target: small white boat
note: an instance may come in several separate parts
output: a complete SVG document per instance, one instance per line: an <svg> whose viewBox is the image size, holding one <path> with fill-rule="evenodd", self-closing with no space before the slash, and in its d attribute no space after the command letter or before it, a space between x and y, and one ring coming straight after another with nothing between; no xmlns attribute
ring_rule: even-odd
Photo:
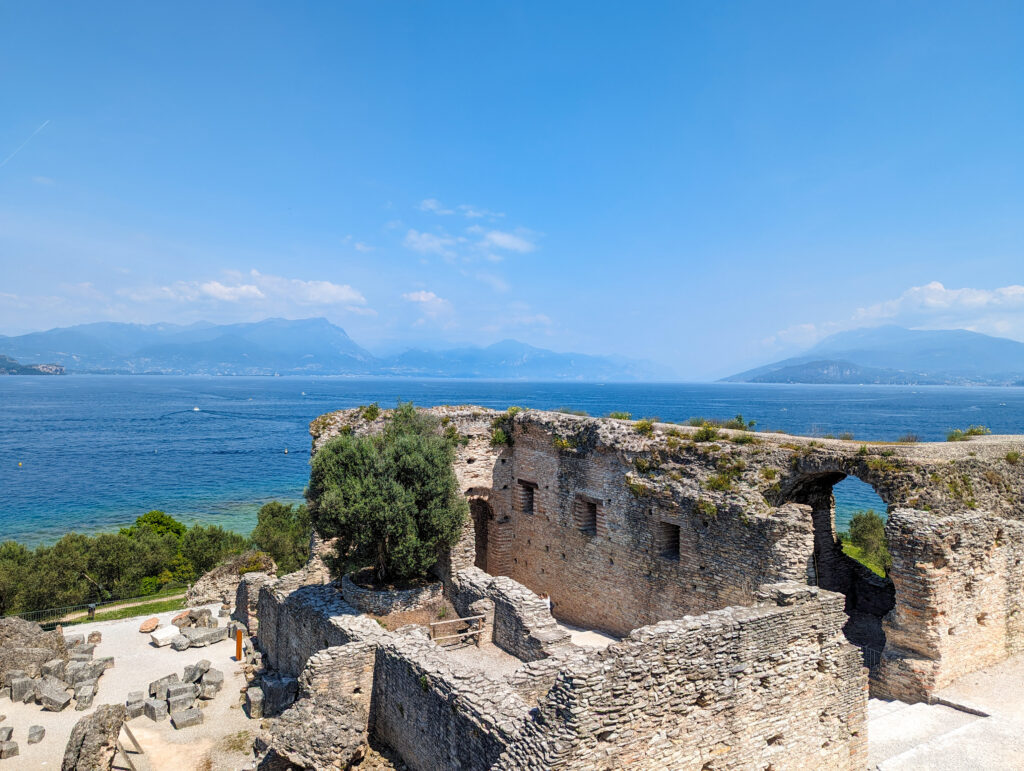
<svg viewBox="0 0 1024 771"><path fill-rule="evenodd" d="M200 410L200 408L198 407L193 407L193 411L195 412L199 412Z"/></svg>

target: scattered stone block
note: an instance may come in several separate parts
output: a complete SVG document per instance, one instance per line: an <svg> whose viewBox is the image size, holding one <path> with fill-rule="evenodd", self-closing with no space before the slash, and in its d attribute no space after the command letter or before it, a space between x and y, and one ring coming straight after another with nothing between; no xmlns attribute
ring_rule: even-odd
<svg viewBox="0 0 1024 771"><path fill-rule="evenodd" d="M188 709L171 713L171 722L175 729L180 729L201 724L203 721L203 713L199 708L193 707Z"/></svg>
<svg viewBox="0 0 1024 771"><path fill-rule="evenodd" d="M168 697L168 709L171 714L182 712L192 708L195 704L196 697L190 693L185 693L172 697Z"/></svg>
<svg viewBox="0 0 1024 771"><path fill-rule="evenodd" d="M0 727L0 742L10 741L13 733L13 727L9 726Z"/></svg>
<svg viewBox="0 0 1024 771"><path fill-rule="evenodd" d="M5 686L0 689L0 698L5 697L9 699L11 698L11 691L10 686Z"/></svg>
<svg viewBox="0 0 1024 771"><path fill-rule="evenodd" d="M64 679L65 675L65 670L67 663L63 659L57 658L49 661L43 664L41 670L43 675L54 677L60 679Z"/></svg>
<svg viewBox="0 0 1024 771"><path fill-rule="evenodd" d="M69 657L69 661L82 663L83 662L88 662L92 660L91 654L76 653L72 653Z"/></svg>
<svg viewBox="0 0 1024 771"><path fill-rule="evenodd" d="M97 644L101 643L102 639L102 633L99 631L93 631L88 634L87 639L87 643L92 644Z"/></svg>
<svg viewBox="0 0 1024 771"><path fill-rule="evenodd" d="M85 638L84 634L73 634L69 635L65 635L65 642L68 647L73 647L85 643Z"/></svg>
<svg viewBox="0 0 1024 771"><path fill-rule="evenodd" d="M191 640L184 635L178 633L171 642L171 648L179 652L188 649L191 645Z"/></svg>
<svg viewBox="0 0 1024 771"><path fill-rule="evenodd" d="M75 695L76 705L75 707L76 711L83 711L91 707L95 696L96 690L95 686L91 685L84 685L75 690Z"/></svg>
<svg viewBox="0 0 1024 771"><path fill-rule="evenodd" d="M264 692L259 688L249 687L246 692L245 710L250 719L261 719L263 715Z"/></svg>
<svg viewBox="0 0 1024 771"><path fill-rule="evenodd" d="M158 722L167 718L168 714L167 705L166 701L162 699L149 699L144 702L144 706L143 710L144 714L152 720Z"/></svg>
<svg viewBox="0 0 1024 771"><path fill-rule="evenodd" d="M95 648L95 644L84 643L73 646L70 652L72 654L87 655L91 658L94 654Z"/></svg>
<svg viewBox="0 0 1024 771"><path fill-rule="evenodd" d="M145 702L137 702L137 703L126 704L126 719L133 719L142 716L145 710Z"/></svg>
<svg viewBox="0 0 1024 771"><path fill-rule="evenodd" d="M171 624L179 629L187 627L191 625L191 620L188 609L174 616L171 620Z"/></svg>
<svg viewBox="0 0 1024 771"><path fill-rule="evenodd" d="M40 742L45 736L45 727L38 725L34 725L29 728L28 733L28 744L35 744Z"/></svg>
<svg viewBox="0 0 1024 771"><path fill-rule="evenodd" d="M172 685L180 683L177 673L173 673L150 683L148 689L149 695L158 699L163 700L167 699L167 694L168 688Z"/></svg>
<svg viewBox="0 0 1024 771"><path fill-rule="evenodd" d="M19 750L17 742L11 741L6 741L1 743L0 744L0 759L5 759L17 756L19 754Z"/></svg>
<svg viewBox="0 0 1024 771"><path fill-rule="evenodd" d="M167 693L167 699L184 695L188 695L195 697L198 693L198 687L196 684L188 682L180 682L168 686Z"/></svg>
<svg viewBox="0 0 1024 771"><path fill-rule="evenodd" d="M11 700L14 702L26 702L32 699L35 695L35 683L31 678L25 677L17 677L11 679L10 683L11 693Z"/></svg>
<svg viewBox="0 0 1024 771"><path fill-rule="evenodd" d="M126 704L130 704L141 703L145 701L145 694L141 691L134 691L128 693L126 700Z"/></svg>
<svg viewBox="0 0 1024 771"><path fill-rule="evenodd" d="M158 647L162 647L171 644L172 640L179 635L179 629L175 626L170 626L159 628L152 632L150 636L152 643Z"/></svg>
<svg viewBox="0 0 1024 771"><path fill-rule="evenodd" d="M125 719L125 708L120 705L101 704L91 713L78 720L73 729L65 747L61 768L66 770L77 769L110 769L117 751L118 738Z"/></svg>
<svg viewBox="0 0 1024 771"><path fill-rule="evenodd" d="M159 627L159 619L156 617L152 617L142 622L139 628L139 633L151 633Z"/></svg>
<svg viewBox="0 0 1024 771"><path fill-rule="evenodd" d="M196 683L200 681L205 673L210 669L211 661L203 659L195 664L186 666L184 670L184 682Z"/></svg>
<svg viewBox="0 0 1024 771"><path fill-rule="evenodd" d="M193 647L204 647L222 640L227 639L227 627L203 628L196 627L183 629L182 634L187 637Z"/></svg>
<svg viewBox="0 0 1024 771"><path fill-rule="evenodd" d="M102 672L113 667L115 662L114 657L110 656L95 659L95 663L102 668Z"/></svg>
<svg viewBox="0 0 1024 771"><path fill-rule="evenodd" d="M38 699L44 710L58 712L62 711L71 702L71 696L64 690L58 688L51 683L47 683L39 689Z"/></svg>
<svg viewBox="0 0 1024 771"><path fill-rule="evenodd" d="M211 698L216 693L220 691L224 683L225 677L222 671L215 669L209 669L203 676L201 682L201 690L200 697L206 699Z"/></svg>

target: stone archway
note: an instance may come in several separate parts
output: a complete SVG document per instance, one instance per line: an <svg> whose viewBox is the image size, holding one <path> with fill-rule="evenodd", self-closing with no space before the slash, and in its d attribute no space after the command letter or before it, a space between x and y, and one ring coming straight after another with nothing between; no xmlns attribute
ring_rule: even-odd
<svg viewBox="0 0 1024 771"><path fill-rule="evenodd" d="M836 528L834 486L849 476L868 483L888 507L892 504L885 494L869 481L839 470L816 470L797 474L782 488L779 497L781 502L802 504L810 507L813 527L814 541L813 553L808 568L808 581L827 590L841 593L846 596L846 610L849 620L844 629L848 639L855 644L872 652L865 657L874 661L884 648L886 639L881 620L895 606L895 589L892 579L880 577L844 553Z"/></svg>

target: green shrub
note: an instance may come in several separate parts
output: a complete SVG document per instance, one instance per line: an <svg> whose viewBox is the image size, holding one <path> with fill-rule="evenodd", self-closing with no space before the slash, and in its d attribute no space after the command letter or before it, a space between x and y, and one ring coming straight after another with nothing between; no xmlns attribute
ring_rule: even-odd
<svg viewBox="0 0 1024 771"><path fill-rule="evenodd" d="M700 513L708 517L713 519L717 517L717 508L714 503L706 499L700 499L695 505L695 509Z"/></svg>
<svg viewBox="0 0 1024 771"><path fill-rule="evenodd" d="M742 414L738 414L733 418L725 420L715 418L691 417L686 421L686 425L694 427L712 426L716 428L747 431L752 430L756 425L756 421L746 421Z"/></svg>
<svg viewBox="0 0 1024 771"><path fill-rule="evenodd" d="M707 487L712 490L719 491L725 491L731 489L732 485L732 480L730 475L726 473L719 473L711 476L707 481Z"/></svg>
<svg viewBox="0 0 1024 771"><path fill-rule="evenodd" d="M880 567L883 575L888 575L892 565L892 560L887 545L884 519L874 511L868 510L855 512L851 520L848 541L860 550L861 561L869 567Z"/></svg>
<svg viewBox="0 0 1024 771"><path fill-rule="evenodd" d="M308 559L311 534L310 514L305 504L295 506L274 501L266 503L259 509L257 525L251 536L253 544L257 549L270 555L278 566L278 575L286 575L302 567Z"/></svg>
<svg viewBox="0 0 1024 771"><path fill-rule="evenodd" d="M607 414L608 418L623 420L631 420L632 416L631 412L619 411L613 411Z"/></svg>
<svg viewBox="0 0 1024 771"><path fill-rule="evenodd" d="M919 442L919 437L916 433L911 432L903 434L897 441L902 444L914 444Z"/></svg>
<svg viewBox="0 0 1024 771"><path fill-rule="evenodd" d="M461 494L453 469L454 449L440 434L438 420L425 413L417 412L411 403L399 404L381 434L363 437L336 437L314 455L307 497L313 525L323 538L337 538L333 553L326 561L336 577L370 565L377 582L408 579L424 575L436 562L441 551L450 548L458 539L468 515L468 504Z"/></svg>
<svg viewBox="0 0 1024 771"><path fill-rule="evenodd" d="M359 413L364 420L368 422L373 422L381 415L381 409L376 401L370 404L359 408Z"/></svg>
<svg viewBox="0 0 1024 771"><path fill-rule="evenodd" d="M652 437L654 432L654 420L648 418L637 420L633 427L636 432L646 437Z"/></svg>
<svg viewBox="0 0 1024 771"><path fill-rule="evenodd" d="M560 413L584 417L588 417L589 413L583 410L575 409L567 407L560 407L553 411Z"/></svg>
<svg viewBox="0 0 1024 771"><path fill-rule="evenodd" d="M839 434L839 439L845 441L851 441L855 438L853 432L844 432Z"/></svg>
<svg viewBox="0 0 1024 771"><path fill-rule="evenodd" d="M718 429L710 424L704 423L693 436L693 441L698 442L709 442L718 438L719 434Z"/></svg>
<svg viewBox="0 0 1024 771"><path fill-rule="evenodd" d="M1014 451L1009 451L1005 457L1006 461L1012 465L1016 465L1020 460L1021 456L1020 452Z"/></svg>
<svg viewBox="0 0 1024 771"><path fill-rule="evenodd" d="M511 438L502 428L493 428L491 432L490 443L495 446L499 446L503 445L507 446L511 446L512 443Z"/></svg>
<svg viewBox="0 0 1024 771"><path fill-rule="evenodd" d="M971 439L972 437L990 434L991 430L984 426L980 425L972 425L965 429L955 429L947 434L947 441L953 442L956 441L966 441Z"/></svg>

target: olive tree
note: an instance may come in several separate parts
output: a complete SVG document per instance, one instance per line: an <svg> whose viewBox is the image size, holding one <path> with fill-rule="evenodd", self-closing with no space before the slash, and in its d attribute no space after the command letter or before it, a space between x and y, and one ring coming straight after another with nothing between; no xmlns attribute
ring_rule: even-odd
<svg viewBox="0 0 1024 771"><path fill-rule="evenodd" d="M453 439L442 434L438 420L415 409L411 403L401 404L392 412L381 433L368 436L344 434L330 441L314 455L307 496L312 524L322 537L336 540L334 553L327 561L335 577L365 567L372 567L375 581L381 583L423 576L435 563L441 550L450 548L458 540L468 514L468 504L460 494L453 468L454 454Z"/></svg>

